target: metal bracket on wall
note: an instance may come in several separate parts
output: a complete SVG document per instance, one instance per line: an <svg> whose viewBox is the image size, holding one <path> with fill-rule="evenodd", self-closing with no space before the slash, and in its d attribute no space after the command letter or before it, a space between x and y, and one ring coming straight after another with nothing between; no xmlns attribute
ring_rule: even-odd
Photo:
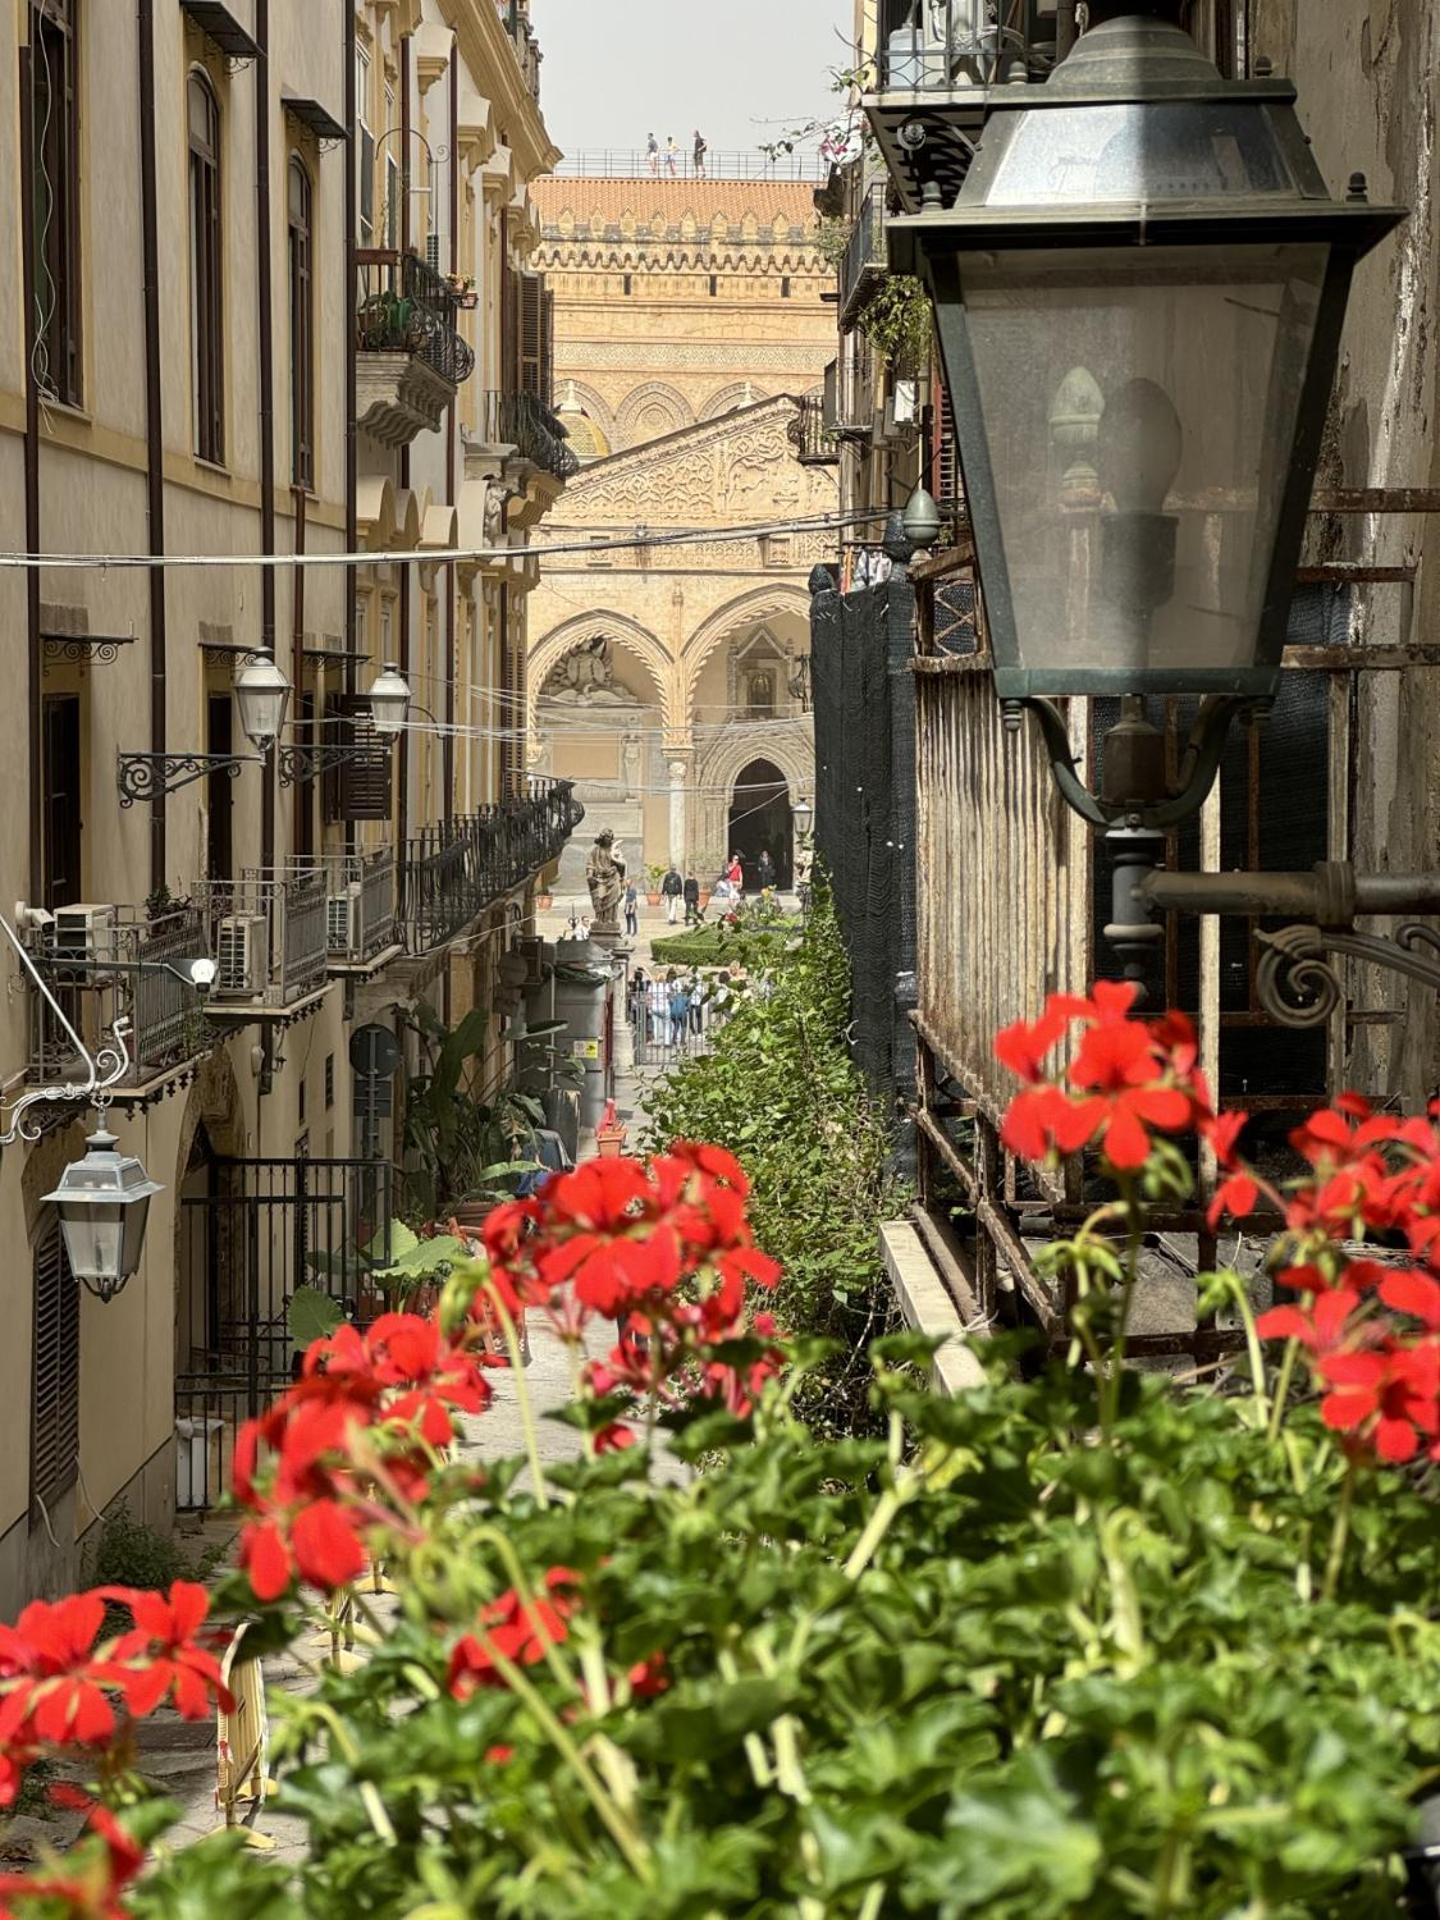
<svg viewBox="0 0 1440 1920"><path fill-rule="evenodd" d="M375 750L375 741L369 740L361 744L306 746L293 745L280 748L280 786L287 788L300 781L310 781L340 766L371 756Z"/></svg>
<svg viewBox="0 0 1440 1920"><path fill-rule="evenodd" d="M117 782L123 808L173 792L219 771L234 779L245 764L263 764L263 756L254 754L239 755L122 753L118 757Z"/></svg>

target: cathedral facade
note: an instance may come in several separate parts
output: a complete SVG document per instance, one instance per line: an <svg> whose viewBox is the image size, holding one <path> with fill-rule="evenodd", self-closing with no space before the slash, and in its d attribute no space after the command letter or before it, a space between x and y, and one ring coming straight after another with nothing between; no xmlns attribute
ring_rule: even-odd
<svg viewBox="0 0 1440 1920"><path fill-rule="evenodd" d="M833 349L833 272L816 248L812 189L798 182L555 179L537 186L542 265L554 298L555 402L583 467L548 530L540 581L531 603L527 697L531 769L575 779L593 829L612 828L635 876L673 864L708 885L735 850L754 879L766 850L783 886L793 872L793 807L813 798L814 760L808 696L808 572L834 552L835 464L816 433L820 386ZM558 881L563 905L584 895L580 859L572 851Z"/></svg>

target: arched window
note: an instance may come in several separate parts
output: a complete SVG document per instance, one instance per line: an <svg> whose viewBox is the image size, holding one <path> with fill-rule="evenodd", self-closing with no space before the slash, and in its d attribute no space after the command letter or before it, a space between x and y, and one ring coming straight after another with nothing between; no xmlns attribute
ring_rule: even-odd
<svg viewBox="0 0 1440 1920"><path fill-rule="evenodd" d="M208 77L198 69L191 73L188 89L192 355L195 452L199 458L219 464L224 459L223 304L220 115L217 99Z"/></svg>
<svg viewBox="0 0 1440 1920"><path fill-rule="evenodd" d="M299 155L293 155L288 169L288 211L291 383L292 469L295 485L308 488L314 485L314 293L312 216L313 195L310 177Z"/></svg>

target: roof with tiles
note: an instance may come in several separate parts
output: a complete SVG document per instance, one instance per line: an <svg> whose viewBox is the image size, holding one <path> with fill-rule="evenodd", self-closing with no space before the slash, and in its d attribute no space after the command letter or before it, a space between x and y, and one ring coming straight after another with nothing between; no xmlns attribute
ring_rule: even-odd
<svg viewBox="0 0 1440 1920"><path fill-rule="evenodd" d="M546 238L552 241L576 238L629 238L673 241L703 234L717 234L764 243L796 244L814 234L814 184L790 181L700 180L565 177L536 180L529 189Z"/></svg>

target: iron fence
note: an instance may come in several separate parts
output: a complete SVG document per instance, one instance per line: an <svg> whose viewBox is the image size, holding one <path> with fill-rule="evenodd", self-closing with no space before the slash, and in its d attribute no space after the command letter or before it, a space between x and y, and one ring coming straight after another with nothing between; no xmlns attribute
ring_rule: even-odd
<svg viewBox="0 0 1440 1920"><path fill-rule="evenodd" d="M168 1068L205 1055L214 1041L197 992L186 976L189 962L212 951L201 909L187 904L151 917L129 906L91 910L84 924L65 916L33 937L30 954L69 1022L92 1053L105 1046L118 1019L128 1021L132 1068L120 1086L140 1086ZM30 1079L45 1085L72 1079L79 1064L75 1046L60 1019L39 993L30 993Z"/></svg>
<svg viewBox="0 0 1440 1920"><path fill-rule="evenodd" d="M387 1239L393 1205L393 1168L377 1161L301 1159L211 1162L194 1178L205 1191L182 1190L176 1335L177 1505L183 1509L207 1509L229 1488L237 1430L291 1383L297 1362L289 1322L290 1306L298 1287L313 1287L335 1299L348 1319L365 1326L385 1309L363 1249Z"/></svg>
<svg viewBox="0 0 1440 1920"><path fill-rule="evenodd" d="M360 277L356 332L357 350L364 352L406 352L420 359L453 388L469 379L474 369L474 352L455 327L462 296L448 281L417 255L392 249L364 249L357 255Z"/></svg>
<svg viewBox="0 0 1440 1920"><path fill-rule="evenodd" d="M634 1064L638 1067L666 1070L708 1052L738 1004L742 988L719 984L717 976L707 975L685 986L683 1009L675 995L675 985L664 978L631 983L628 1004Z"/></svg>
<svg viewBox="0 0 1440 1920"><path fill-rule="evenodd" d="M480 395L478 437L490 446L512 445L520 458L558 478L569 479L579 470L580 460L568 445L566 431L556 414L540 397L528 392L489 391Z"/></svg>
<svg viewBox="0 0 1440 1920"><path fill-rule="evenodd" d="M646 149L618 149L588 150L566 156L554 170L558 176L600 179L660 179L822 182L828 177L832 161L822 154L795 152L773 156L762 151L707 151L698 166L692 149L678 148L673 158L662 149L653 154Z"/></svg>

